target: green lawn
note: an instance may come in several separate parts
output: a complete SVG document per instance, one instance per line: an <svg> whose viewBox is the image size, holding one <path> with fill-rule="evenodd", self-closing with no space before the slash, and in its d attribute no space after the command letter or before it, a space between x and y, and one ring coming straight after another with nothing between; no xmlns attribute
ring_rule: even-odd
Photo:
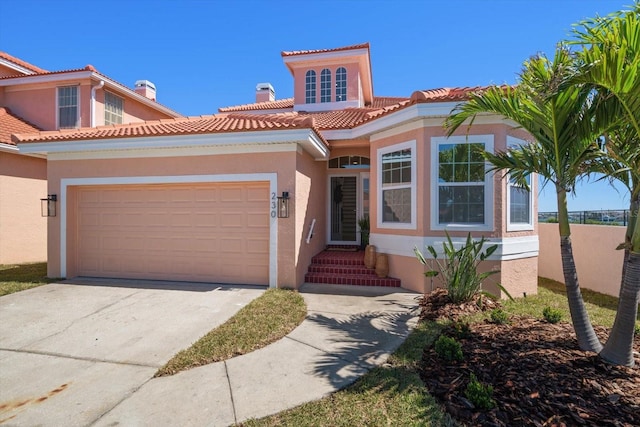
<svg viewBox="0 0 640 427"><path fill-rule="evenodd" d="M6 295L46 284L55 281L55 279L47 279L47 263L34 263L32 264L8 265L0 265L0 296Z"/></svg>
<svg viewBox="0 0 640 427"><path fill-rule="evenodd" d="M404 426L447 426L456 424L440 407L424 386L416 370L425 347L433 344L443 326L434 322L422 322L410 335L403 345L391 356L386 364L372 370L353 385L321 400L311 402L266 418L244 422L242 426L379 426L385 425ZM512 302L504 302L504 310L511 315L530 315L541 319L543 309L547 306L559 309L563 316L562 321L569 321L570 317L563 284L540 277L538 295L519 298ZM617 305L617 298L612 297L583 289L583 296L594 325L612 326ZM480 321L490 315L486 313L469 320Z"/></svg>
<svg viewBox="0 0 640 427"><path fill-rule="evenodd" d="M265 293L244 307L230 319L201 338L190 347L178 353L157 372L156 376L170 375L194 367L224 360L247 353L263 347L284 337L302 322L306 315L306 305L301 295L295 291L280 289L268 289Z"/></svg>

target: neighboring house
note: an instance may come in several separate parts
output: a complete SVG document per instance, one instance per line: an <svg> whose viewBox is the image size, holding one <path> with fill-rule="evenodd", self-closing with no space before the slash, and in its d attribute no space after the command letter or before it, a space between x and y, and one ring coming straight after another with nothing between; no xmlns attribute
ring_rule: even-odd
<svg viewBox="0 0 640 427"><path fill-rule="evenodd" d="M216 115L135 124L13 135L22 152L48 156L49 193L58 195L59 215L50 219L49 275L56 276L93 276L259 284L284 287L300 287L313 257L330 245L358 244L357 218L370 215L372 244L389 257L390 275L400 279L403 287L421 292L431 288L412 250L432 244L440 248L446 230L459 242L469 233L489 238L500 247L485 267L501 269L499 281L514 294L536 293L538 246L535 197L496 174L485 175L486 164L474 149L503 150L510 144L524 143L524 136L513 123L489 114L478 118L470 130L446 139L442 123L454 106L476 88L445 88L413 92L410 97L374 97L369 44L332 49L281 53L294 81L294 98L277 100L270 84L258 84L255 104L221 108ZM280 217L289 202L287 218Z"/></svg>
<svg viewBox="0 0 640 427"><path fill-rule="evenodd" d="M137 82L134 91L98 72L90 64L82 69L50 72L23 61L4 52L0 52L0 264L47 261L47 219L41 216L41 199L47 197L47 156L43 154L23 154L11 138L12 134L85 127L109 124L120 124L158 119L181 117L181 115L156 102L154 85L146 80Z"/></svg>

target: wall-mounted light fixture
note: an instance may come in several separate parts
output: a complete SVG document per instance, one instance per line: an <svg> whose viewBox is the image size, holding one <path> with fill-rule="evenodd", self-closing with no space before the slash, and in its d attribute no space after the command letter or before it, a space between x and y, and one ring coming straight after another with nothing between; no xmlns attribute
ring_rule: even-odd
<svg viewBox="0 0 640 427"><path fill-rule="evenodd" d="M278 218L288 218L289 216L289 193L287 192L283 192L281 197L277 197L278 201Z"/></svg>
<svg viewBox="0 0 640 427"><path fill-rule="evenodd" d="M51 194L46 197L48 198L41 199L41 213L42 217L56 217L56 210L57 194Z"/></svg>

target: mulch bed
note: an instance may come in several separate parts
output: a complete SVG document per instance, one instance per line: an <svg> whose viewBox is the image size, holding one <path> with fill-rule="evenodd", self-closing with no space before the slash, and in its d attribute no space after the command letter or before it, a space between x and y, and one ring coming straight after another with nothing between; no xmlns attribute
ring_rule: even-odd
<svg viewBox="0 0 640 427"><path fill-rule="evenodd" d="M609 365L592 353L580 351L572 327L569 323L550 324L543 320L526 317L512 318L510 326L487 323L471 325L471 332L466 338L457 338L462 346L464 362L443 362L431 347L424 350L420 375L430 391L456 420L471 426L640 426L640 357L636 357L636 368L628 368ZM486 411L478 410L464 397L471 371L482 383L492 385L496 408ZM462 307L449 304L439 307L431 306L443 312L448 310L457 316L475 309L473 305ZM603 342L608 334L607 328L594 327ZM636 335L634 349L640 353L640 339ZM422 308L428 305L423 298ZM455 334L451 328L446 334ZM435 299L443 297L436 294Z"/></svg>

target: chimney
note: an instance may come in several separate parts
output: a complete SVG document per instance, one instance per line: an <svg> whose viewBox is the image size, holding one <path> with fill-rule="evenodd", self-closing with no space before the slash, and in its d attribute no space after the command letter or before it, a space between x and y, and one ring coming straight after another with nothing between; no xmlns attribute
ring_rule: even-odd
<svg viewBox="0 0 640 427"><path fill-rule="evenodd" d="M275 101L275 93L274 89L270 83L259 83L256 87L256 103Z"/></svg>
<svg viewBox="0 0 640 427"><path fill-rule="evenodd" d="M139 94L144 96L154 101L156 100L156 89L155 85L151 82L147 80L137 80L135 83L135 87L134 91Z"/></svg>

